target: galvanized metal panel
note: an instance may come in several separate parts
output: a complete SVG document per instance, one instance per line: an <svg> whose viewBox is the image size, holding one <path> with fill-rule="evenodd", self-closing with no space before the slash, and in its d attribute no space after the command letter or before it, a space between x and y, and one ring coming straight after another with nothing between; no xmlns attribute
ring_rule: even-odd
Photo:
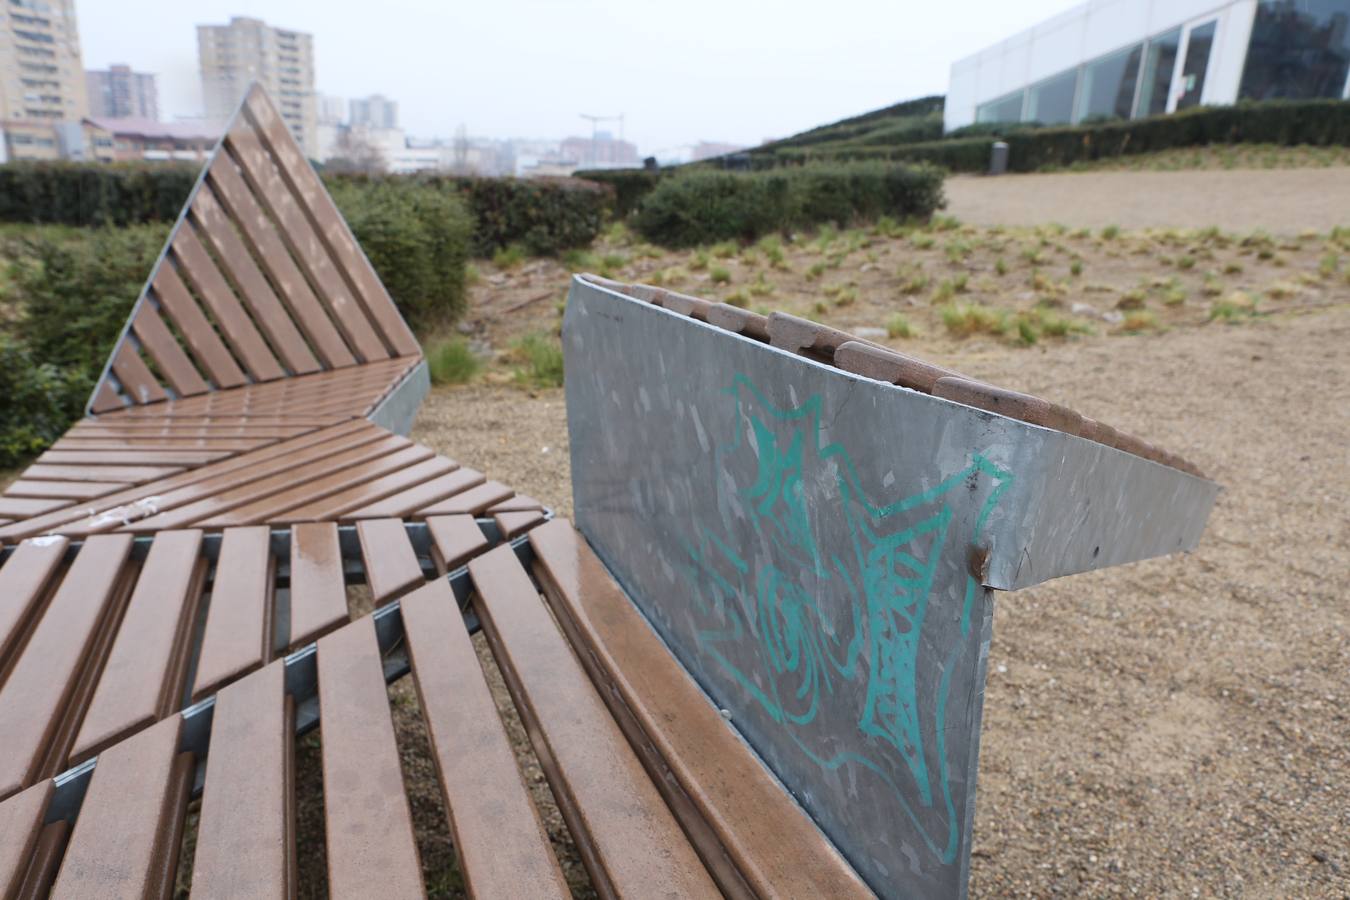
<svg viewBox="0 0 1350 900"><path fill-rule="evenodd" d="M566 389L576 519L579 528L692 674L875 889L888 896L960 896L965 889L981 711L992 611L991 587L1017 587L1062 574L1189 547L1198 539L1216 488L1210 483L1094 443L822 365L576 279L565 316Z"/></svg>

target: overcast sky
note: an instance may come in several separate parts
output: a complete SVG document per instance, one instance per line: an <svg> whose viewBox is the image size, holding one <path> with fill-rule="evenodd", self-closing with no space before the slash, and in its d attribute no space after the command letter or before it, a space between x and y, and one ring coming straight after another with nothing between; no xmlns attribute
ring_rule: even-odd
<svg viewBox="0 0 1350 900"><path fill-rule="evenodd" d="M960 2L845 0L754 2L731 0L572 0L362 0L76 0L85 66L96 69L119 61L159 75L162 117L201 114L195 25L224 23L235 14L314 34L318 91L345 97L382 93L399 101L402 124L411 135L450 137L461 122L473 136L559 138L591 130L578 114L626 115L625 133L646 155L702 139L752 144L913 97L945 92L950 63L1073 5L1073 0L967 0Z"/></svg>

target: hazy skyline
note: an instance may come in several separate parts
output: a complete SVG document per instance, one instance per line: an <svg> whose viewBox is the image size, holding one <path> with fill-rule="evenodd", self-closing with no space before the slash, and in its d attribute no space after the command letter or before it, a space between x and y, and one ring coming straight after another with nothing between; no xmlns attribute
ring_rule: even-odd
<svg viewBox="0 0 1350 900"><path fill-rule="evenodd" d="M953 7L837 0L829 5L791 1L774 6L693 0L677 3L548 2L529 0L445 4L430 0L388 0L351 6L324 0L117 0L76 0L85 68L121 63L159 74L161 117L201 114L195 25L225 23L234 14L262 18L267 24L314 34L317 91L346 98L381 93L399 101L401 125L411 135L449 137L462 122L475 137L559 137L591 131L578 114L626 115L625 134L645 155L704 139L750 145L913 97L945 92L951 63L1074 5L1071 0L1029 0L1016 4L979 0Z"/></svg>

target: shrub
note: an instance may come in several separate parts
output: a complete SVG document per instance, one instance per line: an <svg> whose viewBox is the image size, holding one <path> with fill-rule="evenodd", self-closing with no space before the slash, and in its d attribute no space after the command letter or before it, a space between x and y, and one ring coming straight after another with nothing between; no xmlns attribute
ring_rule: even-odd
<svg viewBox="0 0 1350 900"><path fill-rule="evenodd" d="M892 339L899 338L908 339L914 337L916 332L914 328L904 315L898 313L893 315L887 320L886 329L888 337Z"/></svg>
<svg viewBox="0 0 1350 900"><path fill-rule="evenodd" d="M491 256L493 264L502 269L512 269L519 266L526 259L526 252L518 243L496 249Z"/></svg>
<svg viewBox="0 0 1350 900"><path fill-rule="evenodd" d="M13 242L11 274L15 299L22 312L16 332L36 361L87 374L92 382L100 372L151 269L166 236L165 227L151 225L120 229L110 228L59 234L44 230Z"/></svg>
<svg viewBox="0 0 1350 900"><path fill-rule="evenodd" d="M664 175L668 174L669 170L625 169L604 169L600 170L582 170L575 172L573 177L606 185L614 191L614 215L624 219L636 210L642 198L653 189Z"/></svg>
<svg viewBox="0 0 1350 900"><path fill-rule="evenodd" d="M439 385L450 384L462 384L471 380L480 369L480 361L462 338L452 338L433 345L425 353L432 382Z"/></svg>
<svg viewBox="0 0 1350 900"><path fill-rule="evenodd" d="M79 368L63 368L39 360L24 345L0 331L0 468L14 467L52 444L82 412L95 380L86 370Z"/></svg>
<svg viewBox="0 0 1350 900"><path fill-rule="evenodd" d="M419 331L427 331L456 321L466 309L466 267L473 225L461 200L447 191L430 189L404 177L336 181L329 186L333 197L371 263L410 326Z"/></svg>
<svg viewBox="0 0 1350 900"><path fill-rule="evenodd" d="M520 366L516 369L516 379L521 384L534 387L562 387L564 380L564 359L561 345L556 338L537 333L525 336L516 344L513 355Z"/></svg>
<svg viewBox="0 0 1350 900"><path fill-rule="evenodd" d="M944 325L950 334L956 337L965 337L982 332L1001 336L1007 332L1009 325L1006 313L980 306L959 304L942 306L940 310L940 315Z"/></svg>
<svg viewBox="0 0 1350 900"><path fill-rule="evenodd" d="M0 165L0 221L61 224L86 227L175 221L198 175L197 166L145 163L87 164L68 162L24 162Z"/></svg>
<svg viewBox="0 0 1350 900"><path fill-rule="evenodd" d="M751 240L768 234L825 223L845 224L857 221L874 221L884 215L901 218L929 216L943 204L942 175L935 168L864 164L816 166L746 173L693 169L662 180L641 203L634 225L648 240L668 246L679 247L732 239Z"/></svg>

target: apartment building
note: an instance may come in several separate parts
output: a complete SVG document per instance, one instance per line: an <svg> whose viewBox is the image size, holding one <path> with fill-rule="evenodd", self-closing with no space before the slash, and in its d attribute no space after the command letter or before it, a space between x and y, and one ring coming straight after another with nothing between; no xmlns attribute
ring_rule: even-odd
<svg viewBox="0 0 1350 900"><path fill-rule="evenodd" d="M5 157L12 160L53 159L82 154L80 122L87 114L87 102L74 0L9 0L0 12L0 127L4 132Z"/></svg>
<svg viewBox="0 0 1350 900"><path fill-rule="evenodd" d="M363 98L353 98L350 102L349 123L353 126L367 126L379 129L398 129L398 102L378 94Z"/></svg>
<svg viewBox="0 0 1350 900"><path fill-rule="evenodd" d="M89 70L85 72L89 111L91 117L132 118L159 121L158 93L155 73L134 72L128 65L116 64L105 70Z"/></svg>
<svg viewBox="0 0 1350 900"><path fill-rule="evenodd" d="M229 117L253 81L261 83L275 100L283 118L307 155L316 159L319 153L318 143L313 39L311 34L271 27L259 19L233 17L228 25L198 25L199 64L206 118L223 120Z"/></svg>

